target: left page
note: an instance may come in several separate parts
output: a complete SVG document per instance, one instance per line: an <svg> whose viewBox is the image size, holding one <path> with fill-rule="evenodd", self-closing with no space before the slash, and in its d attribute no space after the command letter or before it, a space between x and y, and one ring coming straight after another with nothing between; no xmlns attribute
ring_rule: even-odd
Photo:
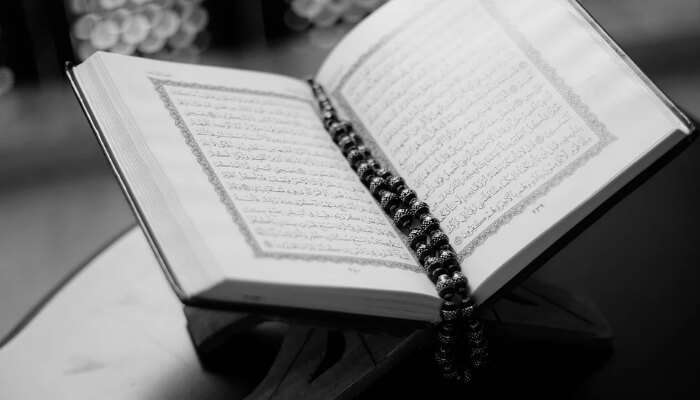
<svg viewBox="0 0 700 400"><path fill-rule="evenodd" d="M429 297L435 292L397 232L322 127L306 82L271 74L175 64L100 53L78 68L78 75L99 120L117 163L121 166L144 217L178 282L187 295L197 295L217 285L216 296L235 301L308 308L334 308L343 312L392 314L391 310L371 310L361 304L338 300L334 306L332 296L343 297L342 289L384 292L413 292ZM290 291L264 289L265 285L341 289L321 297L308 291L290 295ZM236 281L235 289L221 289L222 281Z"/></svg>

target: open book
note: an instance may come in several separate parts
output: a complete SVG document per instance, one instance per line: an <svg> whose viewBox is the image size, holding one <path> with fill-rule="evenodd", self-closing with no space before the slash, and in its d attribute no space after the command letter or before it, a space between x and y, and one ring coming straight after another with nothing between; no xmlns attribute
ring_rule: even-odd
<svg viewBox="0 0 700 400"><path fill-rule="evenodd" d="M351 31L324 62L315 78L324 88L343 117L349 119L381 164L402 177L430 207L454 246L477 302L486 300L582 219L693 130L683 115L648 81L575 2L563 0L395 0L382 7ZM190 301L314 310L425 321L438 321L440 298L403 238L359 179L323 127L310 86L302 80L264 73L163 62L98 52L68 72L80 100L156 254L181 299Z"/></svg>

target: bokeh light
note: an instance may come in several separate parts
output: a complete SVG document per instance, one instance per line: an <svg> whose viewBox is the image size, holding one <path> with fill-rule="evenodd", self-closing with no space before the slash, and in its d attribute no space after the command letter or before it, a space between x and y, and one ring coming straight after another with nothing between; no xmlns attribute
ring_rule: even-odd
<svg viewBox="0 0 700 400"><path fill-rule="evenodd" d="M196 62L200 53L205 49L208 43L208 34L205 29L209 19L207 11L202 5L202 0L66 0L71 22L71 36L77 58L83 60L97 50L101 50L124 54L191 62Z"/></svg>

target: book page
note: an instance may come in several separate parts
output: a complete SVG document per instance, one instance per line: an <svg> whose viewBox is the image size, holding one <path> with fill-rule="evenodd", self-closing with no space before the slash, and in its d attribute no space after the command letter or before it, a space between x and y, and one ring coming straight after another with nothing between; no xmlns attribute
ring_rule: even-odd
<svg viewBox="0 0 700 400"><path fill-rule="evenodd" d="M101 53L95 62L79 66L81 75L102 83L89 92L105 91L104 95L91 95L108 140L147 221L186 292L191 295L221 284L223 279L236 281L236 290L218 294L227 300L373 314L379 312L361 303L329 304L333 295L341 296L341 292L321 297L311 290L292 295L260 286L266 284L323 288L343 288L387 292L417 292L434 298L433 289L393 225L361 182L323 127L315 109L311 91L305 82L269 74L167 63ZM384 310L378 313L391 316L392 311Z"/></svg>
<svg viewBox="0 0 700 400"><path fill-rule="evenodd" d="M484 0L461 1L396 1L388 4L337 47L321 69L319 78L345 113L363 133L383 162L399 173L430 207L457 251L478 298L487 298L569 226L593 204L592 198L664 138L687 128L581 17L565 0L513 2Z"/></svg>
<svg viewBox="0 0 700 400"><path fill-rule="evenodd" d="M397 233L342 156L323 128L308 96L301 97L271 91L267 92L155 78L150 78L152 83L192 152L213 185L232 219L239 227L256 254L261 257L312 259L326 259L330 261L384 264L391 266L412 268L413 263Z"/></svg>

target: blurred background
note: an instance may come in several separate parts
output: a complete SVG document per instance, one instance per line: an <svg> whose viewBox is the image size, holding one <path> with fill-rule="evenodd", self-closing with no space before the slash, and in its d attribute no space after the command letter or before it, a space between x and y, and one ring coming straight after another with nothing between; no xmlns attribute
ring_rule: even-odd
<svg viewBox="0 0 700 400"><path fill-rule="evenodd" d="M4 335L53 287L113 237L135 223L63 75L64 61L79 62L97 49L154 58L268 71L300 77L312 75L328 52L351 27L382 4L383 0L51 0L7 0L0 2L0 338ZM700 116L700 0L581 0L581 2L640 67L677 103L690 112ZM697 171L698 147L693 146L648 184L610 212L623 220L644 206L650 197L660 209L674 208L673 196L698 199L697 189L687 189L694 182L678 176L691 176ZM614 299L614 293L596 289L595 253L571 275L572 262L565 251L554 259L540 272L565 285L587 290L603 309ZM597 234L613 226L598 223L571 245L575 248L597 248ZM674 223L683 223L683 214L660 214L659 220L668 230ZM644 282L636 289L653 291L654 282ZM625 316L607 313L613 324ZM634 240L636 233L623 230L626 240ZM652 239L637 237L641 245Z"/></svg>

